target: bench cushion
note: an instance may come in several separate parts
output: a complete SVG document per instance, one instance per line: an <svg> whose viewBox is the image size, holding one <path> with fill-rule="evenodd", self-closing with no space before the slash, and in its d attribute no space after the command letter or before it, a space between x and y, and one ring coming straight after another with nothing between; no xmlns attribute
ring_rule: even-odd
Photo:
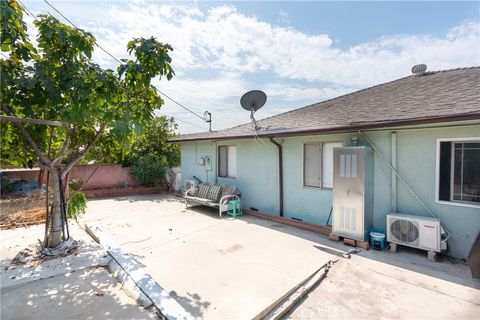
<svg viewBox="0 0 480 320"><path fill-rule="evenodd" d="M210 190L210 185L205 183L203 183L199 185L197 197L200 198L208 199L208 194Z"/></svg>
<svg viewBox="0 0 480 320"><path fill-rule="evenodd" d="M214 202L218 202L222 193L222 186L220 185L211 185L208 193L207 196L208 199Z"/></svg>
<svg viewBox="0 0 480 320"><path fill-rule="evenodd" d="M239 189L234 186L230 185L223 185L221 197L222 197L226 195L235 195L240 196L241 194L239 190Z"/></svg>

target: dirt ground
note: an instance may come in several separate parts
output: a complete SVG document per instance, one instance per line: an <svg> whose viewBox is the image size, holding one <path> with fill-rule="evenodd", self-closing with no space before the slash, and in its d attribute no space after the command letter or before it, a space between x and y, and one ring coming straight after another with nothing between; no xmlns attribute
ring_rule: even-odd
<svg viewBox="0 0 480 320"><path fill-rule="evenodd" d="M45 205L45 194L32 193L25 197L21 197L2 199L0 201L0 229L3 230L21 227L26 227L32 225L40 224L45 222L45 216L46 212Z"/></svg>

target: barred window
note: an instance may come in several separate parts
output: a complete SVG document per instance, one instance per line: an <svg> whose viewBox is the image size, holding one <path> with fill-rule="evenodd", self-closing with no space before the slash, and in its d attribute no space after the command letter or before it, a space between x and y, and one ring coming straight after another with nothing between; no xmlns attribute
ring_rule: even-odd
<svg viewBox="0 0 480 320"><path fill-rule="evenodd" d="M440 144L439 156L438 189L438 199L443 201L460 202L465 203L480 204L480 141L442 141Z"/></svg>

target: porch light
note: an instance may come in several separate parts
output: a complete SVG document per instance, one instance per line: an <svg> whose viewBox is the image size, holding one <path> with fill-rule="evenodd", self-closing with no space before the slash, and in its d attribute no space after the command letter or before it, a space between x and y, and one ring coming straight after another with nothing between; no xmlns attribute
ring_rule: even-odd
<svg viewBox="0 0 480 320"><path fill-rule="evenodd" d="M357 136L353 136L351 137L352 145L354 146L358 146L358 142L359 140Z"/></svg>

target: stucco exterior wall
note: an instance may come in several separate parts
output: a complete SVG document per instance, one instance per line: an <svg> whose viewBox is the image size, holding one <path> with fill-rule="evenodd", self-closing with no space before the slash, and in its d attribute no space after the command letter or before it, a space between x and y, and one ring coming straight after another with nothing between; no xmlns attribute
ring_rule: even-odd
<svg viewBox="0 0 480 320"><path fill-rule="evenodd" d="M480 230L480 207L457 206L435 202L436 167L437 139L446 138L480 137L480 125L472 126L470 122L469 126L457 127L424 128L418 127L408 129L388 130L364 132L368 137L383 154L387 160L391 162L391 134L394 130L397 135L397 170L453 235L449 241L450 253L458 258L466 258L476 235ZM245 208L252 207L264 212L276 215L279 211L278 180L278 158L277 148L266 139L253 141L249 139L211 142L194 142L182 143L182 180L191 179L194 175L206 182L206 171L194 161L204 156L212 156L212 171L208 172L208 181L235 185L242 191L242 202ZM310 142L343 142L345 146L351 145L351 137L356 134L360 139L360 145L369 145L360 133L332 134L301 137L277 138L283 147L284 185L284 216L298 218L308 222L326 224L332 205L332 190L303 187L303 144ZM390 212L392 203L391 170L376 152L374 158L374 228L378 231L386 232L386 214ZM216 147L220 145L237 145L237 177L233 179L217 178ZM401 181L397 179L397 212L422 216L427 215L425 208L419 203Z"/></svg>

